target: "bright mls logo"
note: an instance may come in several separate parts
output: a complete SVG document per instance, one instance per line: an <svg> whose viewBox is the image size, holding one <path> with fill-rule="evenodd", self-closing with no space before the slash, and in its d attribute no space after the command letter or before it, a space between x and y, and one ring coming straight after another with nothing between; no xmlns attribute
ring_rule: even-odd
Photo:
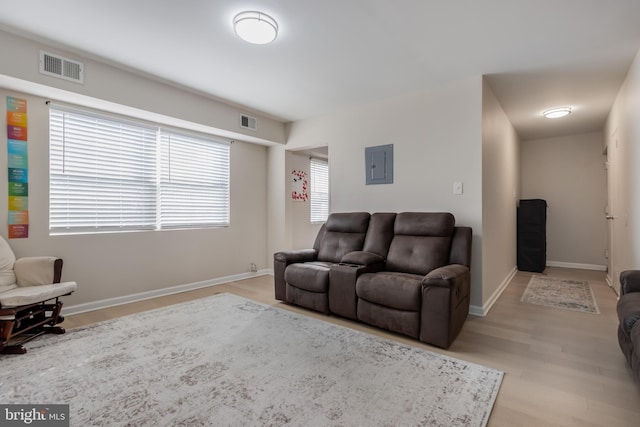
<svg viewBox="0 0 640 427"><path fill-rule="evenodd" d="M0 425L5 426L26 426L59 427L69 427L69 405L14 405L0 405Z"/></svg>

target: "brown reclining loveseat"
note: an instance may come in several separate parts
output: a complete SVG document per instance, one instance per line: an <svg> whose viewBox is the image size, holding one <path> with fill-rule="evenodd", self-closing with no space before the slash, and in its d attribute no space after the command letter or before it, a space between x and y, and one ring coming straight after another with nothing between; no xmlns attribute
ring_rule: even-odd
<svg viewBox="0 0 640 427"><path fill-rule="evenodd" d="M416 338L423 342L445 348L449 347L461 329L469 311L470 293L471 227L455 227L455 219L451 213L373 213L332 213L319 232L312 249L278 252L274 254L275 295L278 300L323 312L335 314Z"/></svg>

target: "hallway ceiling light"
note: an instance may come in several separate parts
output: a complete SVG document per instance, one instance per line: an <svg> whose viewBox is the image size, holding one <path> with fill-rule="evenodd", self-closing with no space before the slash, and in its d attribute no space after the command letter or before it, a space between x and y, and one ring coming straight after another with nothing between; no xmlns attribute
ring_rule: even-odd
<svg viewBox="0 0 640 427"><path fill-rule="evenodd" d="M239 37L248 42L254 44L266 44L272 42L276 39L278 31L278 24L273 18L263 13L255 11L246 11L238 14L233 18L234 31Z"/></svg>
<svg viewBox="0 0 640 427"><path fill-rule="evenodd" d="M550 109L543 112L543 116L546 118L559 118L564 117L570 114L572 111L571 107L559 107L551 109Z"/></svg>

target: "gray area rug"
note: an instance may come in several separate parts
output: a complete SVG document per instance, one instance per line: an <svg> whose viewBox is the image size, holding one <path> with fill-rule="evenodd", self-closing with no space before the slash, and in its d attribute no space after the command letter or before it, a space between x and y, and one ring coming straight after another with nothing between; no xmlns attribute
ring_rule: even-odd
<svg viewBox="0 0 640 427"><path fill-rule="evenodd" d="M271 425L320 426L401 426L419 425L442 426L485 426L502 381L502 372L423 350L228 294L219 295L71 330L60 336L44 336L27 344L28 354L0 356L0 403L70 404L70 418L72 426L267 426Z"/></svg>
<svg viewBox="0 0 640 427"><path fill-rule="evenodd" d="M594 314L599 314L599 310L591 287L588 281L582 281L534 275L532 276L526 289L522 297L521 302L571 310Z"/></svg>

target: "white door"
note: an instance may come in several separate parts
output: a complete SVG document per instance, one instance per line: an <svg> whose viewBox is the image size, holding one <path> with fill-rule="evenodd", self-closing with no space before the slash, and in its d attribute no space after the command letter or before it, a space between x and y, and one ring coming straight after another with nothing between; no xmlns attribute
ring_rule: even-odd
<svg viewBox="0 0 640 427"><path fill-rule="evenodd" d="M613 242L614 238L613 227L613 220L612 210L613 202L612 174L610 158L611 155L609 149L607 149L607 160L606 164L607 178L607 195L608 193L607 206L605 212L607 220L607 254L606 252L607 260L607 281L614 289L619 296L619 289L617 289L617 282L614 278L614 269L613 265L614 251L614 246Z"/></svg>
<svg viewBox="0 0 640 427"><path fill-rule="evenodd" d="M609 283L618 295L620 294L619 276L620 274L620 254L617 254L616 249L621 242L620 235L623 231L624 224L622 223L620 201L620 187L615 184L621 182L616 178L620 172L621 165L620 152L620 143L618 135L618 131L616 128L610 136L607 147L607 174L608 196L608 205L605 213L608 225L608 267L607 278Z"/></svg>

